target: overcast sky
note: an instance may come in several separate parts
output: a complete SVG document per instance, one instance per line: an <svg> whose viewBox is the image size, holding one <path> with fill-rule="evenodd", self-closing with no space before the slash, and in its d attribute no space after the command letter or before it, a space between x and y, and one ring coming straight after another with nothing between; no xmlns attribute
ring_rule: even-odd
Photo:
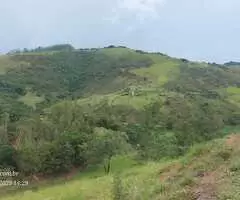
<svg viewBox="0 0 240 200"><path fill-rule="evenodd" d="M112 44L119 45L124 45L133 48L141 49L149 51L159 51L175 57L185 57L189 59L198 60L214 61L219 63L231 60L240 61L240 0L85 0L0 0L0 52L4 52L18 48L32 48L60 43L70 43L77 48L94 47L101 47Z"/></svg>

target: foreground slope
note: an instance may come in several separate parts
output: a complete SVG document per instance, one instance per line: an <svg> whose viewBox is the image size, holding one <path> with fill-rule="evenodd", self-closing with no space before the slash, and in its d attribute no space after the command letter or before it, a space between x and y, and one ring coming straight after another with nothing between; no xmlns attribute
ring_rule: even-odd
<svg viewBox="0 0 240 200"><path fill-rule="evenodd" d="M160 162L150 162L146 164L140 165L130 160L126 157L117 157L114 162L113 173L109 175L102 175L101 168L95 172L89 172L76 177L71 181L60 183L53 186L38 187L30 186L31 189L22 192L20 191L16 194L8 197L6 196L0 198L6 200L26 200L31 199L38 200L43 199L60 200L103 199L107 200L113 199L113 195L118 195L120 199L130 200L141 199L146 200L150 199L157 200L189 200L196 199L200 200L205 199L217 200L226 199L237 200L240 198L239 193L240 188L238 181L240 177L240 163L239 156L240 150L239 146L240 138L240 134L233 134L223 139L218 139L204 144L194 145L185 156L176 160L168 160Z"/></svg>

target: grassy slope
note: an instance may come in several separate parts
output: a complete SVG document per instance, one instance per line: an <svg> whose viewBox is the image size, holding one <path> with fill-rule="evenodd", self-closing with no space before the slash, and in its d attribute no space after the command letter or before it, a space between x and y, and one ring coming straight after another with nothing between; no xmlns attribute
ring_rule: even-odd
<svg viewBox="0 0 240 200"><path fill-rule="evenodd" d="M152 80L154 84L162 86L165 83L171 78L175 78L179 75L179 71L178 67L179 63L179 60L170 59L167 57L163 57L158 55L150 54L149 56L154 62L155 63L151 66L147 68L132 70L132 72L140 76L146 77L151 80Z"/></svg>
<svg viewBox="0 0 240 200"><path fill-rule="evenodd" d="M19 100L21 102L22 102L28 106L34 108L32 109L36 109L36 105L39 103L43 102L44 100L44 96L39 97L39 95L38 97L35 93L29 92L28 91L25 95L20 97Z"/></svg>
<svg viewBox="0 0 240 200"><path fill-rule="evenodd" d="M44 199L53 200L71 200L100 199L108 200L112 199L112 186L114 174L118 173L122 179L123 189L129 196L125 199L164 200L181 200L204 199L225 199L238 200L240 196L239 192L240 188L238 181L240 177L240 161L239 156L240 150L239 146L240 136L236 133L222 139L218 139L204 144L200 144L193 146L185 156L176 160L167 160L160 162L151 162L143 164L139 164L135 162L128 157L118 157L113 160L112 174L108 175L104 175L102 169L95 170L80 174L70 181L63 181L57 184L36 187L29 185L33 188L22 192L20 191L15 195L0 197L0 199L9 200L31 200L29 199L40 200Z"/></svg>
<svg viewBox="0 0 240 200"><path fill-rule="evenodd" d="M228 99L229 101L239 106L240 106L240 88L234 87L230 87L226 89L227 92L229 96Z"/></svg>

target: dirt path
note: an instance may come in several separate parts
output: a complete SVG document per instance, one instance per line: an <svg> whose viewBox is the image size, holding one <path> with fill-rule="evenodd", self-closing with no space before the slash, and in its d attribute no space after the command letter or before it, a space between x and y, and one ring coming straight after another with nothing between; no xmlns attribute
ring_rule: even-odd
<svg viewBox="0 0 240 200"><path fill-rule="evenodd" d="M201 178L200 182L197 186L193 191L193 194L194 200L217 200L216 185L217 179L216 181L216 176L215 172L211 172L209 173L205 173L203 177Z"/></svg>
<svg viewBox="0 0 240 200"><path fill-rule="evenodd" d="M192 195L191 194L191 199L194 200L217 200L216 186L217 178L215 178L219 176L218 171L214 172L212 172L204 173L201 178L200 176L199 183L193 188L189 190ZM169 168L168 167L168 171L163 172L160 177L161 182L162 181L166 181L170 179L175 177L178 174L182 167L180 164L175 164Z"/></svg>

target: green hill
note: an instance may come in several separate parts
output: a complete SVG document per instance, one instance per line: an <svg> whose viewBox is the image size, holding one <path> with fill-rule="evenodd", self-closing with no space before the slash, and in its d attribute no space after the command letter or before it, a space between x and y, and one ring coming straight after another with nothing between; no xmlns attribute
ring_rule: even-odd
<svg viewBox="0 0 240 200"><path fill-rule="evenodd" d="M223 92L229 87L239 88L239 73L233 73L229 68L221 66L217 66L204 63L196 63L187 61L183 59L174 59L159 53L147 53L126 48L121 47L115 48L93 49L86 49L76 50L72 47L62 45L56 45L51 47L37 49L30 52L15 53L7 56L1 56L0 61L0 70L1 74L0 87L1 105L0 110L6 110L14 114L19 115L15 109L15 107L23 106L24 102L29 107L36 107L41 109L64 99L76 99L93 95L111 94L127 88L131 86L139 87L142 92L150 96L156 91L160 90L166 92L175 92L187 95L200 95L209 98L220 98L221 88ZM230 100L239 103L238 95L231 98L230 94ZM139 96L136 101L145 102ZM29 105L27 98L31 102Z"/></svg>
<svg viewBox="0 0 240 200"><path fill-rule="evenodd" d="M17 196L8 199L41 199L45 198L54 199L97 199L93 194L98 194L100 199L110 199L112 178L111 174L117 165L132 169L122 170L125 191L129 184L136 188L129 187L130 193L130 199L138 199L139 194L144 199L176 199L179 190L182 199L190 199L189 194L190 189L202 190L195 184L196 180L201 186L201 178L193 177L193 170L186 167L205 167L213 164L216 168L209 170L216 170L233 154L233 162L236 151L230 153L224 148L221 152L220 143L223 137L240 124L240 69L222 65L197 62L193 62L183 59L172 58L160 53L149 53L124 47L116 47L112 46L96 49L77 49L65 44L30 50L14 51L0 57L0 168L12 168L20 172L20 178L28 179L31 185L35 185L36 177L44 179L54 179L68 173L72 173L77 169L82 172L79 179L64 186L69 187L66 191L60 186L39 190L42 192L25 192L23 197ZM171 162L183 163L187 158L187 163L179 169L175 177L176 185L170 186L168 181L159 182L160 170L172 169ZM95 169L89 174L98 174L98 166L108 174L95 179L88 177L89 169ZM207 142L214 145L213 149L208 149L212 146L197 147L196 153L187 154L192 147ZM200 162L191 161L202 152L209 151ZM144 182L149 186L142 191ZM137 174L133 178L128 173ZM34 189L27 186L27 190Z"/></svg>

